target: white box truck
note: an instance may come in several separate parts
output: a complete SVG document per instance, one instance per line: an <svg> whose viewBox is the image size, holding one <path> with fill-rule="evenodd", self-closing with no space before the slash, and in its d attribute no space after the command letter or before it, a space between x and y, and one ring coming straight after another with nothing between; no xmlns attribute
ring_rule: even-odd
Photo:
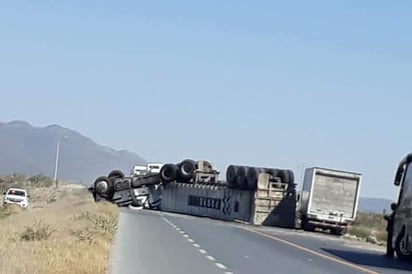
<svg viewBox="0 0 412 274"><path fill-rule="evenodd" d="M317 167L313 167L305 170L305 172L300 200L300 213L302 228L311 232L317 228L324 229L329 229L331 233L338 235L344 235L347 231L348 225L354 222L357 212L362 175L359 173L350 172Z"/></svg>

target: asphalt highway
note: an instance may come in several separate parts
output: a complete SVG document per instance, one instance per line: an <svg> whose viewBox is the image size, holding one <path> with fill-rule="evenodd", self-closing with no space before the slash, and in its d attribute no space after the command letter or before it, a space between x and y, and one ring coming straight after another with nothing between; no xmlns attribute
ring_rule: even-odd
<svg viewBox="0 0 412 274"><path fill-rule="evenodd" d="M275 228L251 226L183 215L154 211L122 209L119 222L119 227L111 259L111 274L153 274L164 273L171 274L242 273L249 274L272 273L284 274L307 273L314 274L391 273L407 273L412 271L412 265L401 263L395 260L384 257L382 251L359 243L320 233L303 233L298 231Z"/></svg>

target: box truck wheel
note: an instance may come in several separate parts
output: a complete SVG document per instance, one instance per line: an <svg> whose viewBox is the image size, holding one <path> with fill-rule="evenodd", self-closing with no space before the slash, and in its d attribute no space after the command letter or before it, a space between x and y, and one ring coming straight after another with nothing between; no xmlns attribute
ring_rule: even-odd
<svg viewBox="0 0 412 274"><path fill-rule="evenodd" d="M396 239L395 246L395 251L397 256L399 260L404 261L412 261L412 251L408 249L409 242L408 240L408 236L406 231L406 227L404 226L401 231L398 235Z"/></svg>
<svg viewBox="0 0 412 274"><path fill-rule="evenodd" d="M308 231L314 231L315 227L311 224L309 222L306 218L307 217L303 217L302 220L301 225L303 230Z"/></svg>
<svg viewBox="0 0 412 274"><path fill-rule="evenodd" d="M334 236L335 235L341 236L346 234L347 232L347 228L345 227L339 227L331 229L331 232Z"/></svg>

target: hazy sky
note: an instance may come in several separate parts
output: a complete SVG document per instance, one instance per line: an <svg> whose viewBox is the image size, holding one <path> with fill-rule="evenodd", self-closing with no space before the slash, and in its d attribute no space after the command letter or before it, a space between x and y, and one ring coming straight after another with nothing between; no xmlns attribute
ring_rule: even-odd
<svg viewBox="0 0 412 274"><path fill-rule="evenodd" d="M1 1L0 6L0 120L5 122L18 119L40 126L57 123L76 130L102 144L136 152L149 161L177 161L187 157L212 160L223 171L229 163L292 168L300 181L302 166L319 166L363 172L362 195L395 198L395 191L392 182L397 163L412 147L412 130L408 128L412 111L412 1L239 1L80 1Z"/></svg>

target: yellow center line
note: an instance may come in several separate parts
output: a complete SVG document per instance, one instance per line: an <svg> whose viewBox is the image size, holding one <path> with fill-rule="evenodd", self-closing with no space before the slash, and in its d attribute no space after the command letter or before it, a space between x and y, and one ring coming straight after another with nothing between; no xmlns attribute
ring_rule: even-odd
<svg viewBox="0 0 412 274"><path fill-rule="evenodd" d="M378 274L380 273L360 266L349 262L332 257L321 253L304 247L294 243L282 239L275 236L269 235L265 233L250 228L242 227L242 229L252 232L271 239L277 241L295 248L306 252L317 256L330 261L349 267L365 273L372 274Z"/></svg>

